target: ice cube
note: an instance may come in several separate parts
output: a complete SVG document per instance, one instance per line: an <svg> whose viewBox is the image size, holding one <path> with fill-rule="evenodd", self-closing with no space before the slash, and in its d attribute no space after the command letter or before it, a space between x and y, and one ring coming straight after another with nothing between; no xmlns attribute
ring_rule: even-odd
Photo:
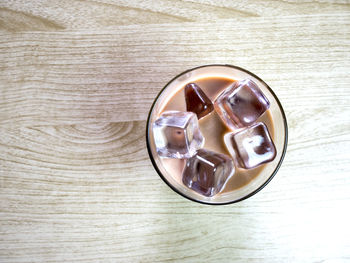
<svg viewBox="0 0 350 263"><path fill-rule="evenodd" d="M233 129L242 128L250 125L254 123L269 107L269 101L259 88L256 83L249 79L243 79L245 80L237 81L234 83L220 94L215 101L214 105L215 109L219 115L226 125Z"/></svg>
<svg viewBox="0 0 350 263"><path fill-rule="evenodd" d="M196 152L200 148L204 145L204 138L199 129L197 116L192 112L170 111L166 111L153 123L153 132L157 153L162 157L177 158L179 159L192 157Z"/></svg>
<svg viewBox="0 0 350 263"><path fill-rule="evenodd" d="M246 169L250 169L258 166L264 163L272 161L276 155L276 150L267 128L265 124L261 122L255 124L236 133L229 133L225 135L224 140L228 149L240 166Z"/></svg>
<svg viewBox="0 0 350 263"><path fill-rule="evenodd" d="M185 91L184 89L187 109L187 111L190 111L196 113L198 118L199 119L203 117L213 111L214 109L213 103L211 101L197 84L193 83L190 83L185 86Z"/></svg>
<svg viewBox="0 0 350 263"><path fill-rule="evenodd" d="M233 175L235 171L235 167L233 161L229 156L204 149L199 149L196 155L191 158L187 160L186 165L184 169L183 176L182 180L185 185L196 192L207 197L211 197L222 191L226 184L229 178Z"/></svg>

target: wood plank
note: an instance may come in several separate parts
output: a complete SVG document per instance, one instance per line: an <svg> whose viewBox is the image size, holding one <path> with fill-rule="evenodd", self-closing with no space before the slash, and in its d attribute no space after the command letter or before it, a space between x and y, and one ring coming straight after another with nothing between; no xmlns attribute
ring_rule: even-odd
<svg viewBox="0 0 350 263"><path fill-rule="evenodd" d="M345 0L336 1L326 0L314 2L306 1L276 1L270 0L262 2L257 0L247 2L243 0L234 1L190 0L182 1L178 0L142 1L109 0L85 1L76 1L62 0L58 2L51 0L48 1L40 0L29 1L21 0L15 1L4 1L0 2L0 30L12 32L21 31L31 31L35 30L46 31L54 31L68 29L98 29L112 27L120 25L141 24L156 24L186 22L214 22L223 19L234 19L264 17L290 15L311 15L338 14L346 11L350 11L350 2Z"/></svg>
<svg viewBox="0 0 350 263"><path fill-rule="evenodd" d="M0 43L0 125L8 127L27 125L57 125L98 122L111 122L135 120L145 120L153 99L163 86L174 76L186 69L203 64L218 63L234 64L244 67L262 77L275 91L285 106L288 113L296 109L289 107L306 101L311 108L335 105L328 97L335 99L338 106L348 110L349 91L346 87L350 82L348 71L350 67L349 45L350 21L347 15L330 15L328 16L308 16L269 18L243 21L239 23L242 34L236 30L234 21L215 23L185 23L181 25L170 25L128 26L106 31L67 32L63 33L47 32L34 32L11 34L3 34ZM299 88L306 84L308 89Z"/></svg>
<svg viewBox="0 0 350 263"><path fill-rule="evenodd" d="M62 187L61 191L69 190L65 187L75 187L75 183L83 186L100 188L102 195L107 188L119 197L130 198L125 192L134 188L133 192L139 198L144 195L146 190L150 192L156 191L154 184L158 187L163 184L152 167L145 145L145 122L98 123L86 125L26 127L11 129L1 129L0 148L0 155L3 185L2 192L7 187L11 188L15 186L19 189L30 190L30 183L37 182L37 187L44 186L42 190L53 191ZM305 122L300 125L290 126L290 137L288 150L281 174L286 183L299 179L292 184L283 187L298 187L304 184L313 184L312 181L316 178L324 179L313 187L320 185L326 187L331 183L343 185L344 179L349 181L346 175L349 163L348 156L348 151L350 144L349 126L336 125L337 129L324 129L324 123L320 122L320 115L315 116L315 122ZM26 187L14 185L12 180L23 181ZM332 172L332 181L325 180ZM144 184L143 191L139 192L136 190ZM332 159L331 165L327 163L331 155ZM350 197L350 193L340 193L345 195ZM311 163L309 155L313 154ZM310 177L304 176L310 172ZM118 191L113 192L116 186ZM295 199L289 201L295 203Z"/></svg>

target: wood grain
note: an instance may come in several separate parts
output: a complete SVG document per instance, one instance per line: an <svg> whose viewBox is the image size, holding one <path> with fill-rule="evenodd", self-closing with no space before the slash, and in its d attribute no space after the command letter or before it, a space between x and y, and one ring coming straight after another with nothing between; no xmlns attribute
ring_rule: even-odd
<svg viewBox="0 0 350 263"><path fill-rule="evenodd" d="M48 1L17 1L0 1L0 262L298 262L350 262L350 230L349 226L350 122L350 3L346 1L213 1L209 0L181 1ZM209 206L193 203L176 194L163 183L152 167L146 150L145 135L147 113L155 96L171 78L188 68L209 63L226 63L241 66L257 74L271 86L281 100L287 115L289 130L288 152L279 172L264 190L243 202L227 206Z"/></svg>
<svg viewBox="0 0 350 263"><path fill-rule="evenodd" d="M2 169L0 198L2 234L0 241L0 254L6 255L6 261L25 262L29 259L41 260L66 258L85 261L108 260L134 261L175 260L192 262L205 257L205 262L249 259L254 262L265 258L271 261L300 260L346 259L349 249L348 213L344 208L348 205L349 197L348 187L349 179L343 175L348 171L349 163L347 159L350 139L348 134L331 136L325 145L322 138L317 138L311 143L304 139L292 140L287 157L279 174L264 191L240 204L222 207L214 207L194 204L173 193L158 177L151 167L144 145L144 121L123 123L103 124L11 129L2 130L0 157L3 163ZM321 129L317 126L309 125L303 129L308 134ZM307 155L312 152L314 161L310 162ZM328 162L331 154L333 163L324 166Z"/></svg>
<svg viewBox="0 0 350 263"><path fill-rule="evenodd" d="M265 190L248 200L232 206L216 207L194 204L173 193L158 177L152 168L144 146L144 121L123 123L100 124L10 129L2 130L0 156L2 167L0 199L1 215L0 222L1 226L0 254L6 257L6 262L19 262L57 260L64 258L75 261L157 261L175 260L191 262L199 258L206 262L217 261L244 260L259 261L263 259L277 262L285 260L302 259L306 261L346 259L349 249L349 235L347 206L349 199L348 185L349 163L347 159L350 139L348 134L338 132L324 143L324 138L315 138L311 143L307 135L291 142L286 160L280 172ZM304 126L304 132L310 134L324 124ZM314 161L310 162L308 156L311 152Z"/></svg>
<svg viewBox="0 0 350 263"><path fill-rule="evenodd" d="M184 23L180 28L176 25L135 26L121 27L115 30L104 32L99 31L52 33L36 32L12 34L4 34L1 40L0 57L2 64L0 79L3 99L0 103L0 124L5 125L21 125L70 124L103 121L115 121L144 120L155 96L172 77L189 68L203 64L224 63L239 65L248 69L262 77L272 87L285 103L298 104L300 100L305 100L315 107L323 106L332 107L333 103L328 100L327 96L334 95L340 105L346 105L349 94L349 89L338 87L349 83L349 77L346 72L350 64L349 46L350 20L344 20L342 15L317 17L311 16L301 16L295 22L295 17L269 18L241 21L239 25L244 35L235 29L235 22L228 21L217 23ZM321 101L310 102L310 90L300 89L300 85L307 85ZM297 77L307 72L307 79ZM341 83L333 82L339 78ZM288 102L284 99L292 97Z"/></svg>
<svg viewBox="0 0 350 263"><path fill-rule="evenodd" d="M234 1L190 0L133 1L117 0L101 0L77 1L62 0L58 2L51 0L47 1L41 0L30 1L20 0L14 1L4 1L0 2L0 29L11 32L33 30L55 31L59 29L97 29L122 25L139 24L163 24L183 22L216 22L222 19L232 19L239 20L242 18L251 18L252 21L257 17L264 17L290 15L310 15L335 14L350 11L350 3L346 0L301 1L276 1L272 0L264 1L253 0L248 2L243 0Z"/></svg>

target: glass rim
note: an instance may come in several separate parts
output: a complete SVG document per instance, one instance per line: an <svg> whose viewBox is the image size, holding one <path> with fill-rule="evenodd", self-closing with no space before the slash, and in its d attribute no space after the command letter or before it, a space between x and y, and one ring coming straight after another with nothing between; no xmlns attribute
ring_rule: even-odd
<svg viewBox="0 0 350 263"><path fill-rule="evenodd" d="M243 68L236 66L228 64L206 64L186 70L172 78L159 92L156 97L155 97L148 114L146 125L146 143L148 154L154 168L162 180L175 192L188 200L207 205L227 205L239 202L244 200L254 195L260 191L271 181L278 171L284 159L286 153L288 141L288 130L287 119L283 108L278 98L272 89L259 77L253 73ZM282 115L285 132L285 137L281 157L276 167L267 180L256 189L250 193L238 199L231 201L220 203L213 203L195 199L188 196L183 193L179 190L174 187L165 177L159 169L154 159L151 148L150 143L149 122L154 109L154 107L164 90L175 80L179 77L187 73L201 68L208 67L216 67L214 66L223 67L227 67L236 69L244 72L249 74L263 83L275 99L280 110Z"/></svg>

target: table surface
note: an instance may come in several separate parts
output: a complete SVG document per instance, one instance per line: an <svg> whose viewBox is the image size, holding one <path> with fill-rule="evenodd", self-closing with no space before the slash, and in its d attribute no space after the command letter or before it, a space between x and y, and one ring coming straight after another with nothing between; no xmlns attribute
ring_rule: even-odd
<svg viewBox="0 0 350 263"><path fill-rule="evenodd" d="M1 0L0 8L0 262L9 262L293 262L350 262L350 161L350 1L252 1L168 0L155 1L111 0L87 1ZM287 115L289 130L289 146L283 165L271 183L256 195L240 203L224 206L210 206L194 203L174 193L157 175L148 157L145 142L145 124L148 111L155 96L170 79L186 69L212 63L234 64L254 72L270 85L280 99Z"/></svg>

